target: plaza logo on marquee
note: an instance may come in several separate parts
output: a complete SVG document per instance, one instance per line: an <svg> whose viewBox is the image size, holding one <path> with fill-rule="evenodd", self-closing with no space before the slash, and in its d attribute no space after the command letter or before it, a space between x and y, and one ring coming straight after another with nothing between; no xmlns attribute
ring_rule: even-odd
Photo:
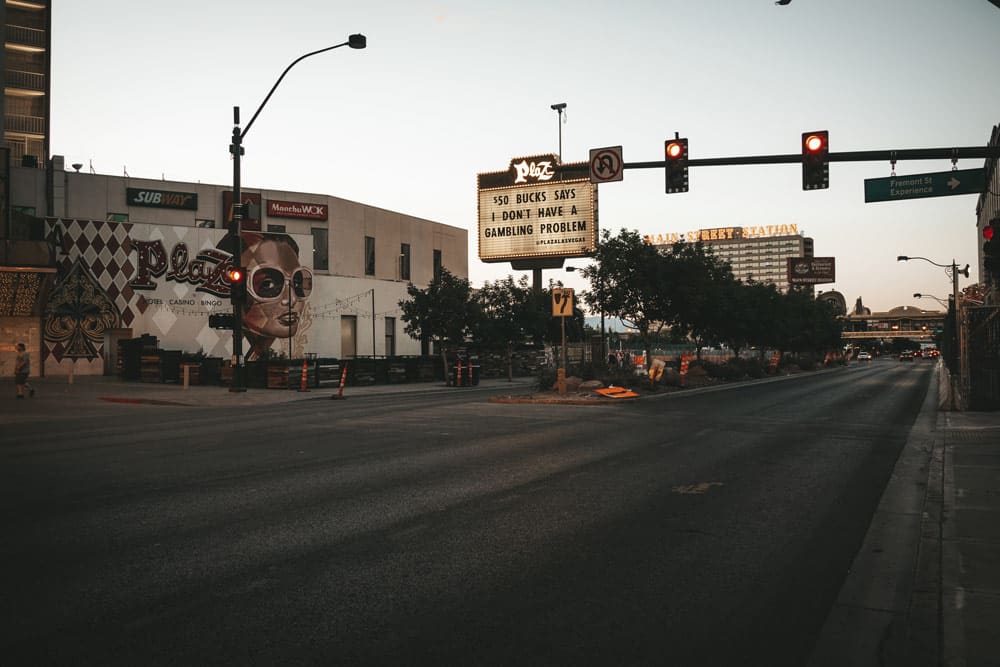
<svg viewBox="0 0 1000 667"><path fill-rule="evenodd" d="M555 173L552 162L548 161L529 162L523 159L520 163L512 163L512 167L515 171L516 176L514 180L514 184L521 183L535 182L549 181L554 177Z"/></svg>

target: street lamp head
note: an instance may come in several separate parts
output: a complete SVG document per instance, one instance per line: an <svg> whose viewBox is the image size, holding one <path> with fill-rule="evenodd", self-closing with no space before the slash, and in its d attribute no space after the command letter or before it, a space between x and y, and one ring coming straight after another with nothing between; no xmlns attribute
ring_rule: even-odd
<svg viewBox="0 0 1000 667"><path fill-rule="evenodd" d="M915 298L922 298L922 294L920 293L914 293L913 296Z"/></svg>
<svg viewBox="0 0 1000 667"><path fill-rule="evenodd" d="M965 276L963 277L969 278L969 264L966 264L965 268L957 273L960 273L958 274Z"/></svg>
<svg viewBox="0 0 1000 667"><path fill-rule="evenodd" d="M350 48L355 49L365 49L367 44L366 36L362 34L351 34L348 39L348 44Z"/></svg>
<svg viewBox="0 0 1000 667"><path fill-rule="evenodd" d="M566 266L565 269L568 272L575 272L577 269L577 267L573 266Z"/></svg>
<svg viewBox="0 0 1000 667"><path fill-rule="evenodd" d="M567 103L563 102L563 103L552 104L551 107L552 110L560 111L564 110L567 106Z"/></svg>
<svg viewBox="0 0 1000 667"><path fill-rule="evenodd" d="M897 257L897 261L908 261L909 258L910 257L901 255Z"/></svg>

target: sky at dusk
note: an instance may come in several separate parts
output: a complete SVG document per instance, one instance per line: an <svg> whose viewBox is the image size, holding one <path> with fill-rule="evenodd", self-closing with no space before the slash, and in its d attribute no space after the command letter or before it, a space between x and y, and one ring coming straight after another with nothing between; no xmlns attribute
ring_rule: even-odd
<svg viewBox="0 0 1000 667"><path fill-rule="evenodd" d="M241 106L244 126L286 66L303 54L345 41L351 32L367 35L367 50L339 49L306 59L290 71L244 139L243 186L332 195L468 229L470 279L474 285L522 272L478 261L476 174L505 169L512 157L558 152L560 125L552 103L568 104L561 130L564 162L586 161L591 148L622 145L625 163L662 160L663 142L678 132L689 139L691 158L797 153L802 131L829 129L832 152L985 145L1000 117L1000 10L987 0L794 0L786 7L769 0L732 0L429 2L418 0L287 0L283 2L90 0L53 2L51 151L98 173L220 184L231 184L232 107ZM689 193L666 195L662 169L626 170L623 182L599 185L599 226L614 233L625 227L650 236L712 227L792 225L815 241L815 255L837 258L837 282L817 289L841 291L851 307L859 296L874 311L907 304L936 310L936 302L912 299L914 291L946 297L952 284L943 270L921 261L896 262L899 254L972 265L970 283L978 279L975 195L865 204L863 179L890 176L889 163L834 163L830 164L830 190L802 192L799 164L692 168ZM950 170L950 160L897 162L896 175ZM544 275L581 290L589 286L575 274L546 270ZM979 159L959 161L959 170L983 166Z"/></svg>

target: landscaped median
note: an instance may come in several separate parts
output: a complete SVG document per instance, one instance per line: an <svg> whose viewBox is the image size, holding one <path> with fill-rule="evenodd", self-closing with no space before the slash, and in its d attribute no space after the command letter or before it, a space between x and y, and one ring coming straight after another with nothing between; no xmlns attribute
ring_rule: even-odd
<svg viewBox="0 0 1000 667"><path fill-rule="evenodd" d="M842 367L842 362L823 364L788 363L781 365L759 366L743 362L727 365L708 364L699 360L676 369L669 366L651 374L636 374L635 368L624 374L621 368L614 378L603 381L594 379L588 380L573 376L567 377L565 381L565 393L560 394L558 386L549 374L543 375L539 382L539 389L527 394L491 397L489 401L497 403L528 404L601 405L627 402L641 397L680 393L686 390L712 387L805 373L818 370Z"/></svg>

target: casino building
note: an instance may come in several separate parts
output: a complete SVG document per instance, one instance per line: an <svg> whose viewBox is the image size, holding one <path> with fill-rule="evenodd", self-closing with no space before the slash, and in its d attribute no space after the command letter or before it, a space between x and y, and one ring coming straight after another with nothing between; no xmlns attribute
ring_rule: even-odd
<svg viewBox="0 0 1000 667"><path fill-rule="evenodd" d="M789 289L788 258L814 258L813 239L800 235L797 224L786 225L731 227L695 230L682 234L660 234L647 237L649 243L664 248L678 241L701 242L712 250L717 256L731 265L733 274L738 280L774 284L782 293Z"/></svg>
<svg viewBox="0 0 1000 667"><path fill-rule="evenodd" d="M12 375L13 341L25 341L43 374L114 374L119 340L154 336L160 348L226 359L232 355L232 331L209 326L209 316L232 312L226 270L236 264L226 237L233 204L229 186L84 173L79 163L66 170L62 156L54 156L45 169L16 164L3 155L8 198L0 268L0 375ZM468 277L468 232L464 229L323 194L242 188L242 200L255 211L243 220L243 246L256 249L241 262L248 267L248 287L260 309L262 339L243 348L267 355L345 359L422 354L426 346L404 334L399 302L407 298L407 284L426 286L443 267L459 277ZM249 306L243 328L252 328Z"/></svg>

